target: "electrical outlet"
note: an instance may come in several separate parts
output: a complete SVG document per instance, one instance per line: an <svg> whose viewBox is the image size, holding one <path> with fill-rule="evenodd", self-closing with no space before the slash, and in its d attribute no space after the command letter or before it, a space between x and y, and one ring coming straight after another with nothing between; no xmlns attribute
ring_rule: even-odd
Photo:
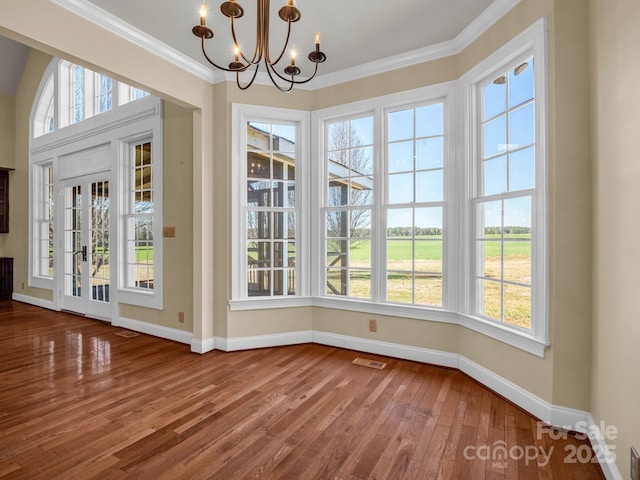
<svg viewBox="0 0 640 480"><path fill-rule="evenodd" d="M22 282L21 287L21 288L23 291L25 286L24 282Z"/></svg>
<svg viewBox="0 0 640 480"><path fill-rule="evenodd" d="M184 323L184 312L180 312L179 311L178 316L179 323Z"/></svg>
<svg viewBox="0 0 640 480"><path fill-rule="evenodd" d="M640 455L637 450L633 445L630 450L631 451L630 456L630 476L631 480L640 480Z"/></svg>
<svg viewBox="0 0 640 480"><path fill-rule="evenodd" d="M369 322L369 331L372 332L377 332L377 320L375 319L370 319Z"/></svg>

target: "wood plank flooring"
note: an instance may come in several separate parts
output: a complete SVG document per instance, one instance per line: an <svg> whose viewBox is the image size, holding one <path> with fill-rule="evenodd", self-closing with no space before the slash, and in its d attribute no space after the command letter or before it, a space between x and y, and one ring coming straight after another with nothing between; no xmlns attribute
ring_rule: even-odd
<svg viewBox="0 0 640 480"><path fill-rule="evenodd" d="M220 479L454 479L604 479L598 464L565 462L572 449L587 449L589 444L570 435L563 441L553 440L546 430L541 432L535 419L458 371L418 363L311 344L230 353L214 352L203 355L191 354L187 346L145 335L125 339L115 334L121 330L104 323L13 302L0 302L0 479ZM356 356L388 363L382 370L351 364Z"/></svg>

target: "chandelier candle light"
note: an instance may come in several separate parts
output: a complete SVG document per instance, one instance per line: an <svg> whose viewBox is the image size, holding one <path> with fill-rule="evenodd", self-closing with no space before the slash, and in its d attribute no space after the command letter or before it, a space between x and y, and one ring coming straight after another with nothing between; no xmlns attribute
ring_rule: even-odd
<svg viewBox="0 0 640 480"><path fill-rule="evenodd" d="M309 53L308 59L315 64L313 75L303 80L298 80L294 78L302 72L296 64L297 51L294 44L291 50L290 55L290 64L283 69L281 74L276 68L286 52L290 37L291 23L299 21L301 17L300 11L294 4L294 0L288 0L287 5L281 7L278 13L280 18L287 23L286 39L282 50L277 57L272 61L269 48L269 26L270 0L256 0L257 8L257 26L255 50L251 59L244 55L237 39L235 29L235 20L243 16L245 10L234 0L222 2L220 9L222 14L229 18L233 45L234 60L226 68L217 64L207 55L205 47L205 40L212 38L214 34L212 30L206 26L207 7L204 0L200 8L200 24L193 27L192 32L202 40L202 51L207 61L218 69L236 74L236 83L241 90L246 90L251 86L256 78L260 64L264 63L267 72L273 84L282 92L290 92L295 85L307 83L316 76L318 65L326 60L326 55L320 51L320 32L315 33L315 49ZM239 75L255 66L251 79L247 85L241 85ZM279 85L277 78L286 83L285 88Z"/></svg>

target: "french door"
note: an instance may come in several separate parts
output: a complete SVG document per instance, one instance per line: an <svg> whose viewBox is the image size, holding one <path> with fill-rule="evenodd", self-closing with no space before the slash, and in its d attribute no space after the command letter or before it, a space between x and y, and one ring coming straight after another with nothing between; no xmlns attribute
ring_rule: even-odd
<svg viewBox="0 0 640 480"><path fill-rule="evenodd" d="M110 218L111 202L109 172L68 179L62 182L64 205L63 255L62 308L71 311L91 317L106 320L111 318L110 289L113 271L110 267L110 251L111 223Z"/></svg>

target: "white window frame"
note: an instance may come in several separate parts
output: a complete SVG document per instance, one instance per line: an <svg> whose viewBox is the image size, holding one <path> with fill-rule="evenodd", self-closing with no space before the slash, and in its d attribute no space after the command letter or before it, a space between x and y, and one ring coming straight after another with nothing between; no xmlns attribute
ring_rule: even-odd
<svg viewBox="0 0 640 480"><path fill-rule="evenodd" d="M47 170L51 167L53 175L53 185L55 185L55 175L56 175L52 158L41 160L31 165L30 178L31 191L30 200L30 214L31 220L29 224L30 232L29 253L29 285L46 289L54 289L54 276L43 274L39 263L45 258L42 251L44 239L40 237L41 227L44 223L49 221L44 210L45 198L49 194L44 192L44 180ZM53 219L55 232L55 214ZM54 192L54 207L55 205L55 190ZM55 260L54 262L54 273L55 271Z"/></svg>
<svg viewBox="0 0 640 480"><path fill-rule="evenodd" d="M461 253L464 260L463 276L466 280L464 285L460 312L462 325L469 328L541 356L548 345L548 287L547 192L547 160L548 154L546 138L547 85L546 20L543 18L499 49L464 75L460 80L462 115L465 122L463 137L466 158L464 204L464 247ZM532 236L531 327L529 331L476 314L478 294L476 290L476 249L475 206L474 199L478 198L479 178L481 112L478 106L478 88L489 80L531 58L534 57L535 121L535 161L536 175L532 201Z"/></svg>
<svg viewBox="0 0 640 480"><path fill-rule="evenodd" d="M312 266L312 293L315 305L339 309L456 323L458 317L451 310L456 303L456 272L458 268L456 256L451 254L447 239L455 239L458 234L456 187L453 181L456 169L455 161L457 132L453 119L457 110L456 93L456 82L445 83L316 111L312 113L312 123L315 127L313 140L315 157L313 177L316 190L313 200L312 210L317 213L317 218L313 225L312 240L313 261ZM386 302L385 280L386 270L386 200L386 168L387 112L440 101L444 103L445 161L443 223L445 234L443 241L443 307L439 307ZM325 149L326 125L330 122L359 117L373 113L374 121L374 202L372 206L372 256L371 260L372 276L372 296L371 300L325 294L325 246L324 242L327 166L324 160L327 156Z"/></svg>
<svg viewBox="0 0 640 480"><path fill-rule="evenodd" d="M118 262L118 301L157 309L163 308L163 175L163 137L161 123L158 118L148 120L148 129L131 136L120 138L118 151L121 159L118 166L118 206L119 214L118 245L119 249ZM128 222L133 208L131 193L135 183L133 171L135 166L135 145L151 141L153 207L154 281L154 289L137 288L129 284L128 273L129 258L134 252L129 251L127 243L128 235Z"/></svg>
<svg viewBox="0 0 640 480"><path fill-rule="evenodd" d="M232 213L231 217L232 237L232 286L229 304L232 310L244 310L268 308L278 308L284 306L301 306L310 305L309 252L309 207L311 194L309 188L310 114L304 111L239 104L232 104ZM247 139L246 126L248 122L296 125L295 153L297 161L296 166L296 200L295 207L297 227L296 276L296 295L260 297L249 297L246 292L247 277L246 254L247 233L246 218L247 203L246 194L247 184L246 163Z"/></svg>

